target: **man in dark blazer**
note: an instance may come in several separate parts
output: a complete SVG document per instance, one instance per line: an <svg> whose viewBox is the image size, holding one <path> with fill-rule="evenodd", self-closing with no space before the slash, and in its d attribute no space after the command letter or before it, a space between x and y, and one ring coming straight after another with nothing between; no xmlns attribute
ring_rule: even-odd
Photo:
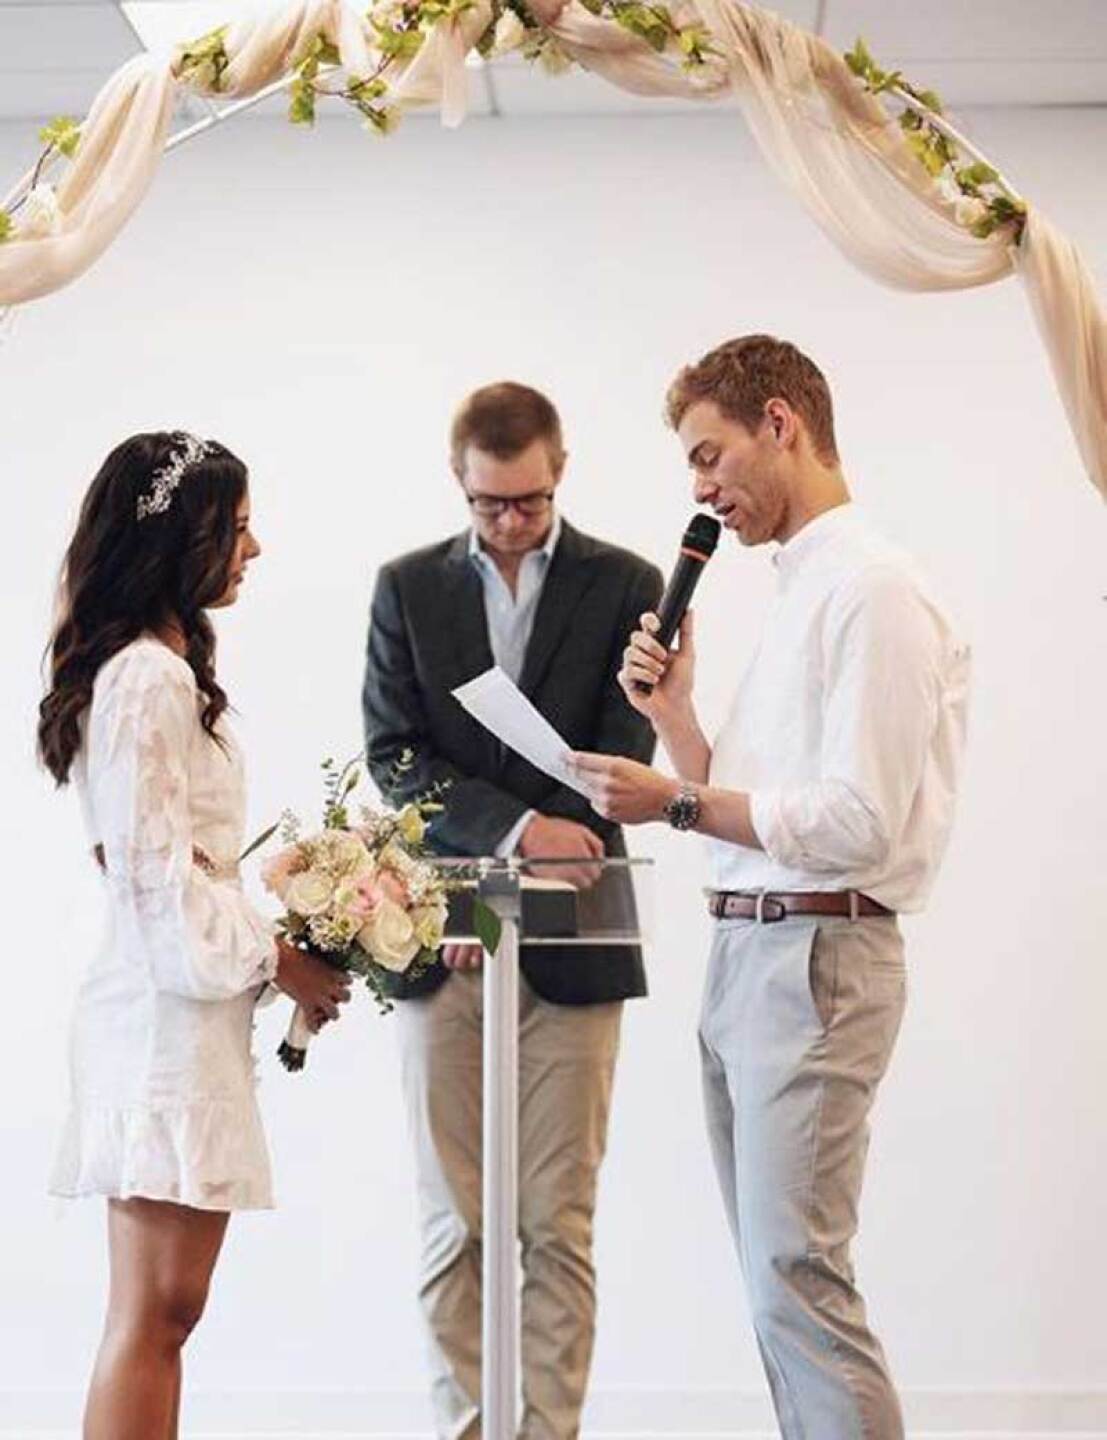
<svg viewBox="0 0 1107 1440"><path fill-rule="evenodd" d="M651 758L653 730L627 703L616 681L627 636L661 596L660 572L634 554L581 534L560 518L555 501L565 462L559 418L548 398L525 386L507 382L476 390L459 409L451 431L451 461L472 519L469 531L386 564L379 574L372 606L363 701L369 768L386 799L398 804L445 782L444 809L430 827L430 843L442 855L556 857L583 893L595 882L589 860L626 854L621 830L601 819L582 796L547 777L493 738L453 699L453 688L499 663L572 748ZM522 1248L523 1440L569 1440L578 1435L594 1336L595 1288L591 1249L597 1174L604 1150L623 999L646 993L641 953L631 946L523 946L520 1014L520 1233ZM439 1440L476 1440L480 1436L482 991L479 948L450 944L440 963L418 982L397 984L405 1093L416 1150L422 1229L421 1297L429 1331L435 1417ZM633 913L628 881L607 878L606 917Z"/></svg>

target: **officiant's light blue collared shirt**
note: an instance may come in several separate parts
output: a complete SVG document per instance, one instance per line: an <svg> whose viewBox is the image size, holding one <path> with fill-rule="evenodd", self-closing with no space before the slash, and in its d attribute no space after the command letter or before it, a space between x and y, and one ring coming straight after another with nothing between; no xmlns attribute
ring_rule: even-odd
<svg viewBox="0 0 1107 1440"><path fill-rule="evenodd" d="M481 579L491 652L495 662L517 686L521 679L526 653L532 634L537 610L551 561L561 535L561 517L555 513L550 532L543 546L525 554L521 563L514 595L492 558L482 549L476 530L470 531L469 556ZM524 830L535 812L527 811L496 847L500 856L514 854Z"/></svg>
<svg viewBox="0 0 1107 1440"><path fill-rule="evenodd" d="M481 578L490 645L494 661L516 684L520 683L527 649L533 630L534 622L549 566L561 534L561 518L556 514L549 534L543 546L524 555L520 566L514 595L494 561L481 546L475 530L470 533L469 554Z"/></svg>

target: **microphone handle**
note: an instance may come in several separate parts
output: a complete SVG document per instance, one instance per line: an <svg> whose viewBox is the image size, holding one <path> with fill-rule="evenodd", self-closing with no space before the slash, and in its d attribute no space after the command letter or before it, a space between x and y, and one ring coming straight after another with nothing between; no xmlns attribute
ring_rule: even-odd
<svg viewBox="0 0 1107 1440"><path fill-rule="evenodd" d="M654 637L667 649L671 647L704 568L704 561L698 557L694 558L683 552L678 561L662 599L658 614L660 626ZM652 693L653 685L644 681L636 681L633 686L638 693L646 695Z"/></svg>

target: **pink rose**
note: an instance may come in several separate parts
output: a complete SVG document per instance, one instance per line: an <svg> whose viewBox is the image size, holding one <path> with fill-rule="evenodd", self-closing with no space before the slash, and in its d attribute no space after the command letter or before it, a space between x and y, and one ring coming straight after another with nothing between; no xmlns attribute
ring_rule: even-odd
<svg viewBox="0 0 1107 1440"><path fill-rule="evenodd" d="M377 873L376 880L384 897L404 909L408 908L410 904L410 895L406 885L400 876L390 869L382 867Z"/></svg>
<svg viewBox="0 0 1107 1440"><path fill-rule="evenodd" d="M359 907L366 917L372 915L378 908L385 893L377 875L365 874L357 878L355 885Z"/></svg>
<svg viewBox="0 0 1107 1440"><path fill-rule="evenodd" d="M306 866L299 846L293 845L287 847L265 862L261 870L261 878L265 888L283 901L293 877L304 870Z"/></svg>

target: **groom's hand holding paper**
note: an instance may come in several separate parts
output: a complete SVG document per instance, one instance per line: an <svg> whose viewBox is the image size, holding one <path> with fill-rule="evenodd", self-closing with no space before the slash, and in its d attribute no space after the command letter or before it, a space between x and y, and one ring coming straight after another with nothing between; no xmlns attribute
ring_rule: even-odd
<svg viewBox="0 0 1107 1440"><path fill-rule="evenodd" d="M639 824L664 820L664 807L679 790L679 782L648 766L628 758L588 752L579 752L570 756L569 763L587 789L594 809L604 818L622 824Z"/></svg>

